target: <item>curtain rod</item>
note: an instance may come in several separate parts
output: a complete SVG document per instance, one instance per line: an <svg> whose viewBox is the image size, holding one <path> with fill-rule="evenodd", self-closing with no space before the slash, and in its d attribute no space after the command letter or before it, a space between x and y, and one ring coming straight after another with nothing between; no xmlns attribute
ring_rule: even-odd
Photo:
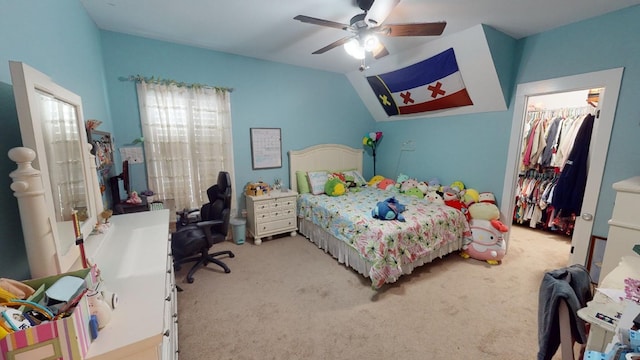
<svg viewBox="0 0 640 360"><path fill-rule="evenodd" d="M131 75L125 78L121 78L122 81L133 81L138 83L141 82L151 83L165 85L174 85L178 87L197 88L204 88L213 89L217 91L224 92L232 92L233 88L222 87L218 86L212 86L204 84L180 82L172 79L167 79L157 78L153 76L149 78L141 75Z"/></svg>

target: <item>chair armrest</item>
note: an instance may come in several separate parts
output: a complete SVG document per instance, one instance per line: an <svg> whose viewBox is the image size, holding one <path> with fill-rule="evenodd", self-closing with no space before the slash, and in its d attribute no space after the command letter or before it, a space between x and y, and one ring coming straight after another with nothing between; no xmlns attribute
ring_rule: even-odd
<svg viewBox="0 0 640 360"><path fill-rule="evenodd" d="M197 226L201 228L208 228L214 225L219 225L223 224L223 221L221 220L210 220L208 221L201 221L196 223Z"/></svg>

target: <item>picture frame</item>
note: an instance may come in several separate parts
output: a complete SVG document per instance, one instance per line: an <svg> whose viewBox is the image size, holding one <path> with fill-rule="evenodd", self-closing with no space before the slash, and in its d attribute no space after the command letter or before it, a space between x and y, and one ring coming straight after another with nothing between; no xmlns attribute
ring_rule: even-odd
<svg viewBox="0 0 640 360"><path fill-rule="evenodd" d="M587 262L587 269L590 275L592 283L598 284L599 280L600 273L606 245L607 238L599 236L591 236L589 248L589 252Z"/></svg>
<svg viewBox="0 0 640 360"><path fill-rule="evenodd" d="M281 128L250 128L250 136L252 163L253 170L262 169L282 168L282 162Z"/></svg>

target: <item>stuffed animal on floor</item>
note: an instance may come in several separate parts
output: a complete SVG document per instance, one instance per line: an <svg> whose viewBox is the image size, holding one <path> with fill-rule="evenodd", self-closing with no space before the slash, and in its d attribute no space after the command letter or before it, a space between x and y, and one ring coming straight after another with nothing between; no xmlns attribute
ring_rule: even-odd
<svg viewBox="0 0 640 360"><path fill-rule="evenodd" d="M406 220L402 214L406 209L406 206L400 203L393 197L377 203L376 207L372 211L372 217L377 219L384 220L397 220L403 222Z"/></svg>
<svg viewBox="0 0 640 360"><path fill-rule="evenodd" d="M471 241L463 246L463 251L460 255L464 258L472 258L484 261L491 265L496 265L500 264L506 252L506 244L504 240L503 233L507 232L508 228L501 222L497 220L471 219L470 224L472 235Z"/></svg>

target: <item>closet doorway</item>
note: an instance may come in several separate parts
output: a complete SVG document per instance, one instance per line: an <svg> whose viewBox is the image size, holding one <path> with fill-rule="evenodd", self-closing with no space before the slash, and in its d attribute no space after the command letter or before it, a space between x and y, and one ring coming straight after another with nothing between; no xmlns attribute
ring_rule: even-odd
<svg viewBox="0 0 640 360"><path fill-rule="evenodd" d="M588 166L588 174L580 214L576 214L569 257L568 264L585 264L593 225L593 218L596 210L615 113L623 68L613 69L522 84L517 85L514 111L504 183L500 209L505 223L511 224L513 218L517 185L520 171L521 151L523 143L527 110L529 105L534 105L536 97L548 95L600 88L598 107L594 112L597 116L594 123L590 144ZM510 231L506 236L508 247Z"/></svg>

